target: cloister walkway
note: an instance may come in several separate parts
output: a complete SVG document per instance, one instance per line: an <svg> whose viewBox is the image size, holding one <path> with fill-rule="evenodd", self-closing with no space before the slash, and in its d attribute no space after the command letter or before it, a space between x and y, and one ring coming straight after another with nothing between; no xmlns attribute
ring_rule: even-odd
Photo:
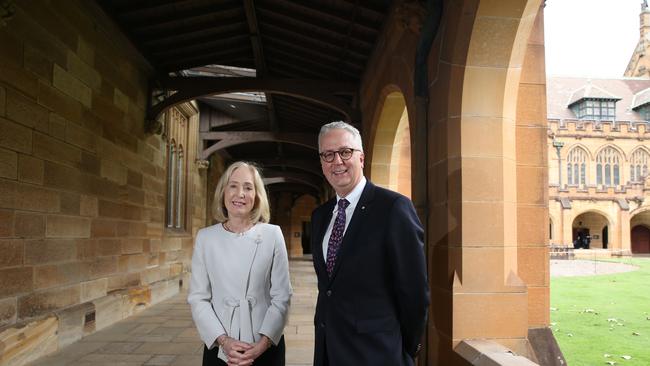
<svg viewBox="0 0 650 366"><path fill-rule="evenodd" d="M183 292L159 304L153 306L133 316L95 333L51 355L35 361L31 366L61 366L65 365L86 366L131 366L152 365L201 366L203 348L191 318L190 309L186 301L187 293ZM288 324L285 329L285 339L287 347L287 366L311 365L313 352L313 317L317 293L316 280L311 260L291 260L290 265L291 278L294 291Z"/></svg>

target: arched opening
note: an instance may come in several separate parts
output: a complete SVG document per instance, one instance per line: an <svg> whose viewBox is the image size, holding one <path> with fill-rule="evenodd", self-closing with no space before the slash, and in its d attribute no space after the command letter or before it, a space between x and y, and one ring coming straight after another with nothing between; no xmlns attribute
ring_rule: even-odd
<svg viewBox="0 0 650 366"><path fill-rule="evenodd" d="M596 182L598 186L611 187L615 187L619 186L621 181L620 176L620 166L623 160L624 160L618 150L610 145L600 150L596 156Z"/></svg>
<svg viewBox="0 0 650 366"><path fill-rule="evenodd" d="M549 239L552 243L553 237L553 221L551 217L549 217Z"/></svg>
<svg viewBox="0 0 650 366"><path fill-rule="evenodd" d="M631 241L631 250L633 254L646 254L650 253L650 210L643 211L633 216L630 221L631 233L630 237Z"/></svg>
<svg viewBox="0 0 650 366"><path fill-rule="evenodd" d="M574 249L606 249L608 241L607 235L608 219L602 214L595 212L586 212L579 215L573 220L572 227L572 237Z"/></svg>
<svg viewBox="0 0 650 366"><path fill-rule="evenodd" d="M380 113L373 141L372 149L371 180L378 185L401 193L411 198L411 148L409 119L404 97L402 93L398 91L387 94Z"/></svg>
<svg viewBox="0 0 650 366"><path fill-rule="evenodd" d="M570 151L567 157L567 179L568 185L584 187L588 181L587 176L589 161L587 152L581 147L577 146Z"/></svg>
<svg viewBox="0 0 650 366"><path fill-rule="evenodd" d="M306 254L311 254L310 241L310 223L312 211L317 207L318 203L315 197L306 194L299 197L295 200L291 209L291 237L289 240L289 255L292 257L299 257Z"/></svg>

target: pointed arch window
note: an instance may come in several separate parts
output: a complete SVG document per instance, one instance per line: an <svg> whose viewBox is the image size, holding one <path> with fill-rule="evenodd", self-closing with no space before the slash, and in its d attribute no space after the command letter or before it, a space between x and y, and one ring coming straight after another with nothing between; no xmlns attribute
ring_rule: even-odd
<svg viewBox="0 0 650 366"><path fill-rule="evenodd" d="M597 184L607 186L616 186L620 185L620 162L621 160L618 151L612 147L606 147L600 151L596 158L597 168Z"/></svg>
<svg viewBox="0 0 650 366"><path fill-rule="evenodd" d="M567 169L568 185L578 185L585 186L587 181L586 176L588 165L587 152L586 154L585 150L579 147L574 147L569 153L567 157Z"/></svg>
<svg viewBox="0 0 650 366"><path fill-rule="evenodd" d="M648 175L648 163L650 159L650 154L646 151L642 149L637 149L632 155L630 161L630 182L642 182Z"/></svg>
<svg viewBox="0 0 650 366"><path fill-rule="evenodd" d="M167 230L183 234L185 233L189 222L187 210L188 205L187 201L191 195L188 192L188 187L191 187L191 178L188 163L188 159L192 159L188 155L189 131L189 118L185 108L181 105L170 109L167 113L166 122L167 122L166 131L167 142L168 146L166 166L167 172L167 180L165 218L165 226Z"/></svg>
<svg viewBox="0 0 650 366"><path fill-rule="evenodd" d="M167 178L168 182L167 187L167 200L166 205L167 209L166 216L166 226L169 228L173 227L176 197L175 191L177 175L176 170L177 161L176 154L176 149L175 142L172 138L168 145L167 170Z"/></svg>
<svg viewBox="0 0 650 366"><path fill-rule="evenodd" d="M183 229L184 205L184 179L186 175L184 169L184 154L182 144L178 150L178 156L176 169L176 173L177 177L175 181L176 189L175 187L176 196L176 200L174 216L174 227L177 229Z"/></svg>

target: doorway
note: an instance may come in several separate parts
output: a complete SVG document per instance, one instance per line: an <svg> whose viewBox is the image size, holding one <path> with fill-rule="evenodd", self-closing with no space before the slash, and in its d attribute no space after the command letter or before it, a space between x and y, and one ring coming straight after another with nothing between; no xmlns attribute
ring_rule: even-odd
<svg viewBox="0 0 650 366"><path fill-rule="evenodd" d="M638 225L633 228L631 232L631 250L633 254L646 254L650 253L650 229L642 225Z"/></svg>
<svg viewBox="0 0 650 366"><path fill-rule="evenodd" d="M311 223L307 221L303 221L302 224L302 234L301 238L302 238L301 244L302 242L303 255L308 254L312 254L311 249L311 245L310 241L311 235L310 230L311 232Z"/></svg>

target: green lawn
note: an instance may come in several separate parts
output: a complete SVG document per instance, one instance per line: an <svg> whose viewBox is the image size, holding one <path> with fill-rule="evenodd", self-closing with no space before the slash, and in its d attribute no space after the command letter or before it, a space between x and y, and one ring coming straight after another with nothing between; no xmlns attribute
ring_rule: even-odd
<svg viewBox="0 0 650 366"><path fill-rule="evenodd" d="M581 277L564 277L551 279L551 327L569 366L592 365L607 365L608 360L610 365L650 366L650 258L625 258L616 261L635 265L641 268L636 271L618 274ZM627 361L621 356L632 356Z"/></svg>

